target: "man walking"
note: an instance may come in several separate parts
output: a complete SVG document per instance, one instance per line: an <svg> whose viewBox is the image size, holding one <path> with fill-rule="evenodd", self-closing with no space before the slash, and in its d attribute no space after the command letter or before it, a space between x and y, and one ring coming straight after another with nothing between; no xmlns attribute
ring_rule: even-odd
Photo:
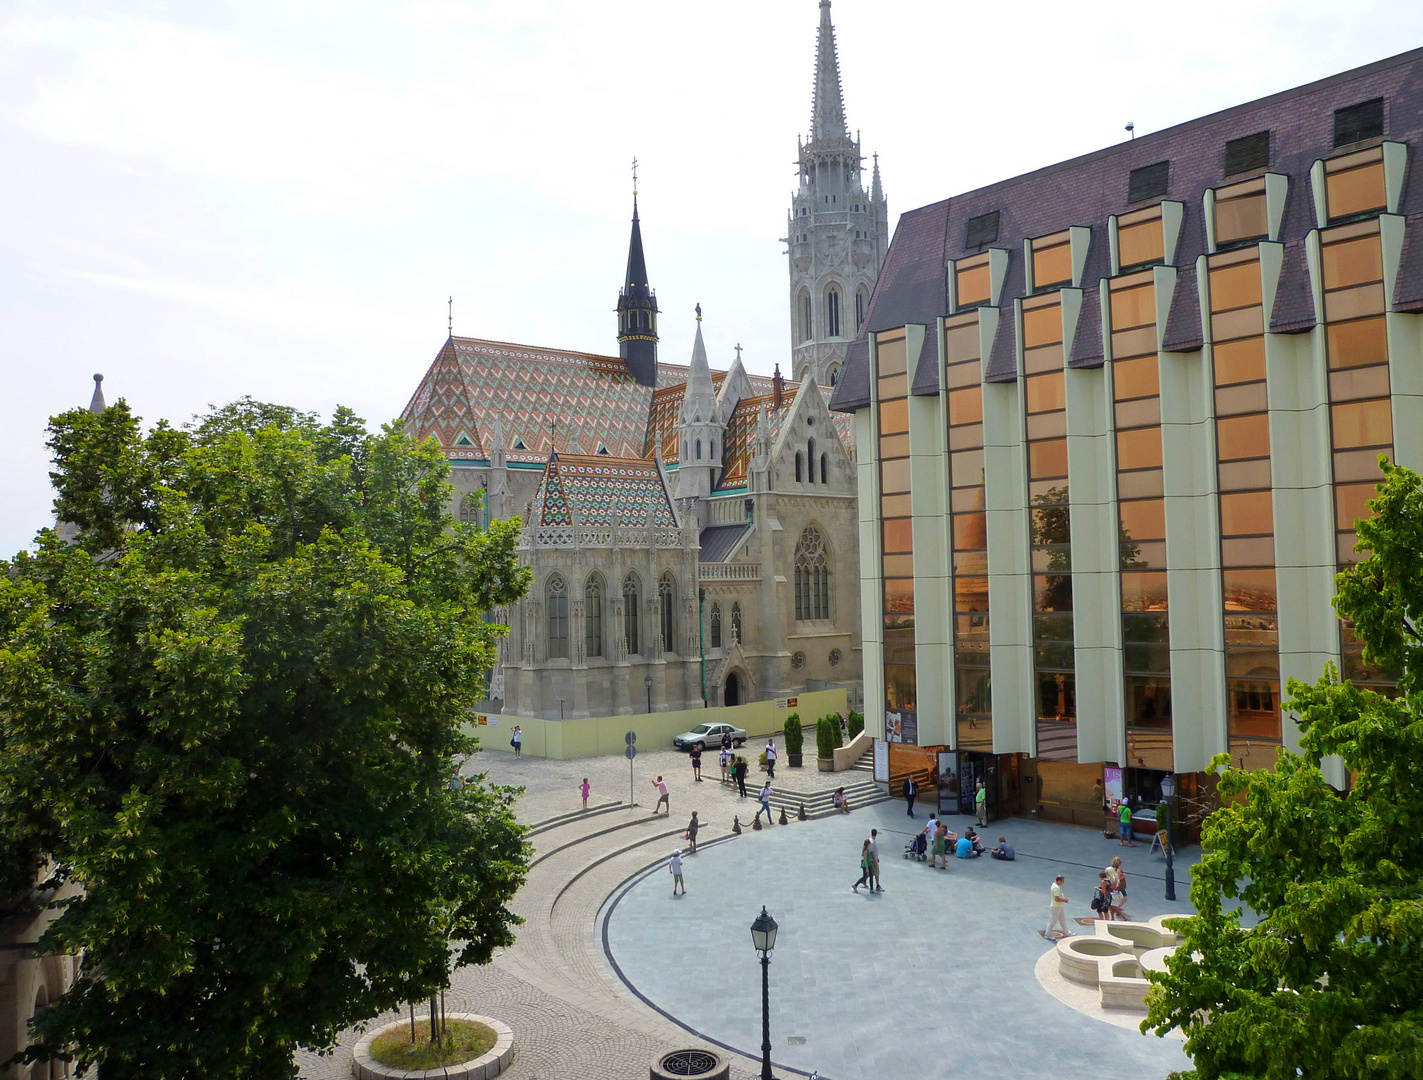
<svg viewBox="0 0 1423 1080"><path fill-rule="evenodd" d="M724 743L719 752L719 761L721 773L721 784L727 784L730 779L729 767L732 759L732 754L729 744Z"/></svg>
<svg viewBox="0 0 1423 1080"><path fill-rule="evenodd" d="M702 752L699 745L694 745L691 750L690 755L690 759L694 775L694 782L702 782L701 771Z"/></svg>
<svg viewBox="0 0 1423 1080"><path fill-rule="evenodd" d="M981 826L987 826L986 793L986 789L983 781L978 781L975 797L978 824Z"/></svg>
<svg viewBox="0 0 1423 1080"><path fill-rule="evenodd" d="M683 877L682 854L681 849L676 849L669 860L669 873L673 876L674 884L673 896L677 896L679 888L684 896L686 891Z"/></svg>
<svg viewBox="0 0 1423 1080"><path fill-rule="evenodd" d="M768 740L766 748L764 752L766 759L768 779L774 779L774 772L776 760L776 749L773 740Z"/></svg>
<svg viewBox="0 0 1423 1080"><path fill-rule="evenodd" d="M1050 888L1050 913L1047 928L1043 936L1052 941L1054 934L1054 926L1060 927L1062 937L1072 936L1067 926L1065 913L1067 909L1068 899L1065 895L1063 888L1065 881L1065 875L1058 874Z"/></svg>
<svg viewBox="0 0 1423 1080"><path fill-rule="evenodd" d="M903 789L907 805L907 816L914 818L913 809L918 793L918 786L912 774L906 777Z"/></svg>
<svg viewBox="0 0 1423 1080"><path fill-rule="evenodd" d="M873 868L870 892L884 892L880 875L880 860L877 841L877 829L871 829L870 852Z"/></svg>
<svg viewBox="0 0 1423 1080"><path fill-rule="evenodd" d="M659 792L659 799L657 804L652 813L655 816L664 805L667 807L667 813L670 818L670 796L668 787L661 774L652 782Z"/></svg>
<svg viewBox="0 0 1423 1080"><path fill-rule="evenodd" d="M756 817L759 821L760 813L765 812L768 826L773 824L770 802L773 791L768 778L759 792L760 807L757 812Z"/></svg>
<svg viewBox="0 0 1423 1080"><path fill-rule="evenodd" d="M743 755L734 759L732 768L739 794L739 798L747 798L746 783L746 777L749 766Z"/></svg>

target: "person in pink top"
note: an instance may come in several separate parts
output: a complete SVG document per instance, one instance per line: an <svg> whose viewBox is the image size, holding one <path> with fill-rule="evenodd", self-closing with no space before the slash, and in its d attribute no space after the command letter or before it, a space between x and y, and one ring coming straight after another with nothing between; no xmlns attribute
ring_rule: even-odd
<svg viewBox="0 0 1423 1080"><path fill-rule="evenodd" d="M668 786L660 774L653 783L659 793L659 800L652 813L656 815L661 808L665 805L667 809L668 816L670 817L670 796Z"/></svg>
<svg viewBox="0 0 1423 1080"><path fill-rule="evenodd" d="M589 781L585 776L579 788L582 800L582 807L586 811L590 792L590 785Z"/></svg>

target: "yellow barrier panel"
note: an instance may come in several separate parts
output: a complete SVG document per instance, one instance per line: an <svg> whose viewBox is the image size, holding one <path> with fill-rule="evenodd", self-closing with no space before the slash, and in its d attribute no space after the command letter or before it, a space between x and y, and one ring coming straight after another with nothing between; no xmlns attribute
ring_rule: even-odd
<svg viewBox="0 0 1423 1080"><path fill-rule="evenodd" d="M619 754L624 751L626 731L636 731L640 750L670 748L674 737L702 723L729 723L748 730L748 747L770 735L780 736L787 716L798 711L805 726L812 726L818 718L831 713L849 714L847 693L843 688L802 693L796 696L739 705L603 717L556 720L508 715L477 714L473 722L465 724L465 732L476 737L484 750L512 752L510 741L515 724L521 727L523 755L561 760ZM808 732L809 752L814 755L813 732Z"/></svg>

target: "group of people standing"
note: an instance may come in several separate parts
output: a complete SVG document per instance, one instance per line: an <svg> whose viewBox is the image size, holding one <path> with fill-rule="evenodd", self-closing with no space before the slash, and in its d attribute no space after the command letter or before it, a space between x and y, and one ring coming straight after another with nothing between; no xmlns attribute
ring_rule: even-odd
<svg viewBox="0 0 1423 1080"><path fill-rule="evenodd" d="M1127 897L1126 876L1119 857L1114 857L1110 865L1098 873L1098 882L1093 894L1091 905L1096 920L1131 920L1124 910ZM1059 874L1050 887L1050 913L1047 927L1043 934L1048 938L1072 936L1066 921L1067 906L1069 901L1064 892L1065 875Z"/></svg>
<svg viewBox="0 0 1423 1080"><path fill-rule="evenodd" d="M872 829L870 836L863 842L860 860L860 878L851 888L856 894L862 885L868 884L868 889L871 893L884 892L880 877L880 863L876 829Z"/></svg>

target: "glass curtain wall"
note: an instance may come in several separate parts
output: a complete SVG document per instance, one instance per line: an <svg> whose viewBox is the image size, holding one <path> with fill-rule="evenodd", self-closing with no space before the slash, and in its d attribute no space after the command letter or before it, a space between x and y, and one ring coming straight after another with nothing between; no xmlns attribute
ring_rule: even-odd
<svg viewBox="0 0 1423 1080"><path fill-rule="evenodd" d="M945 327L946 386L949 452L952 565L954 602L953 640L956 705L956 749L992 751L992 729L986 527L984 485L980 331L977 311L947 319Z"/></svg>
<svg viewBox="0 0 1423 1080"><path fill-rule="evenodd" d="M906 333L902 329L876 334L881 506L886 734L891 738L900 738L917 731L917 703L909 437Z"/></svg>
<svg viewBox="0 0 1423 1080"><path fill-rule="evenodd" d="M1072 588L1063 342L1060 295L1054 294L1023 302L1023 327L1027 452L1033 564L1033 615L1037 743L1039 759L1077 760Z"/></svg>
<svg viewBox="0 0 1423 1080"><path fill-rule="evenodd" d="M1280 673L1273 532L1269 421L1267 403L1261 275L1258 246L1211 256L1208 262L1216 423L1228 733L1230 748L1237 763L1250 767L1270 767L1281 738ZM1230 206L1245 200L1234 199L1216 204Z"/></svg>
<svg viewBox="0 0 1423 1080"><path fill-rule="evenodd" d="M1109 290L1119 512L1119 552L1121 571L1124 683L1128 766L1162 769L1172 768L1170 659L1158 360L1153 273L1147 271L1113 279Z"/></svg>

